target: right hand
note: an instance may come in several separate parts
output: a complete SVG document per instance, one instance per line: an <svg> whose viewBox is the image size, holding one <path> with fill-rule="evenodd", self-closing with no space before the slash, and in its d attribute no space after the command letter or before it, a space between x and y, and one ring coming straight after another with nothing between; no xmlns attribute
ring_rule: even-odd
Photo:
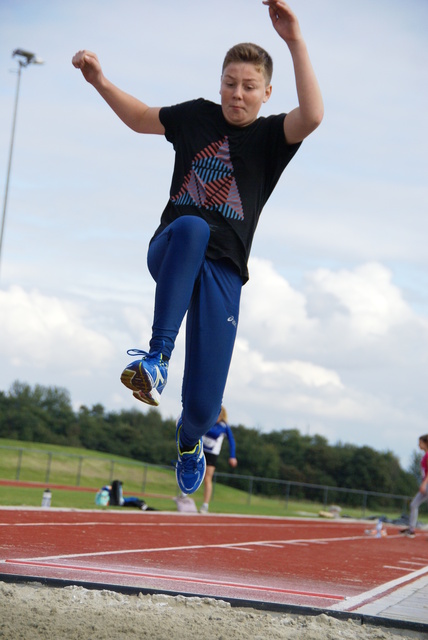
<svg viewBox="0 0 428 640"><path fill-rule="evenodd" d="M75 68L80 69L86 81L95 86L101 79L103 75L100 63L96 54L87 50L80 50L72 57L72 63Z"/></svg>
<svg viewBox="0 0 428 640"><path fill-rule="evenodd" d="M297 18L288 5L282 0L262 0L263 4L269 7L269 14L274 28L282 39L287 43L301 39L300 27Z"/></svg>

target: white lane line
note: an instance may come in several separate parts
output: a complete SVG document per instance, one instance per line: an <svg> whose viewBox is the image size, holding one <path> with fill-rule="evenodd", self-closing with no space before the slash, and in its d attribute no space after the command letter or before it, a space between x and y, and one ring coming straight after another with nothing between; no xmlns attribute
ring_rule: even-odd
<svg viewBox="0 0 428 640"><path fill-rule="evenodd" d="M206 545L184 545L171 547L124 549L119 549L108 551L90 552L70 554L36 557L31 559L35 561L90 557L102 557L132 554L140 554L162 552L188 551L188 550L234 548L237 549L258 546L262 546L266 544L295 545L309 546L311 544L351 541L356 540L371 540L364 536L348 536L350 537L328 538L324 540L318 538L312 539L276 540L252 541L245 541L238 543L204 544ZM31 560L28 558L22 558L19 560Z"/></svg>
<svg viewBox="0 0 428 640"><path fill-rule="evenodd" d="M226 549L235 550L241 551L252 552L255 550L251 548L239 547L232 545L224 545L222 548Z"/></svg>
<svg viewBox="0 0 428 640"><path fill-rule="evenodd" d="M413 572L402 577L388 582L375 588L352 597L350 597L344 602L333 605L330 609L340 611L349 611L358 607L372 599L378 599L384 595L389 591L393 590L407 583L412 581L421 576L428 574L428 566L427 566L419 570Z"/></svg>
<svg viewBox="0 0 428 640"><path fill-rule="evenodd" d="M274 548L284 548L284 546L282 545L271 543L259 543L259 546Z"/></svg>

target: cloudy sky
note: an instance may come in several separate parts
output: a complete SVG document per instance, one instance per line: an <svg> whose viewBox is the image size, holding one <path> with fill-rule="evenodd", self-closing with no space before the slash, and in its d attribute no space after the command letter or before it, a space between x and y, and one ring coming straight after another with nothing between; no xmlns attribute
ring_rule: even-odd
<svg viewBox="0 0 428 640"><path fill-rule="evenodd" d="M265 430L297 428L303 433L321 434L332 444L339 441L393 451L407 468L419 435L428 432L427 366L428 362L428 53L426 0L325 0L297 0L291 6L298 15L323 92L326 115L321 127L306 141L286 171L264 210L253 247L249 283L244 287L239 332L224 401L232 423ZM11 54L16 47L32 51L46 62L23 69L0 272L0 389L7 392L14 381L67 388L75 408L101 403L111 412L133 407L146 411L119 382L120 373L129 360L125 350L132 347L147 349L152 318L154 285L146 266L146 248L167 200L173 157L172 146L161 136L139 136L126 128L71 65L71 56L83 47L97 52L105 73L117 85L156 107L202 96L217 102L222 59L226 50L238 41L255 41L270 51L274 60L273 94L261 114L289 111L297 104L289 50L274 31L261 0L218 0L214 4L193 0L102 0L76 0L67 4L53 0L0 0L0 178L5 185L18 66ZM160 410L165 418L179 414L184 343L179 336Z"/></svg>

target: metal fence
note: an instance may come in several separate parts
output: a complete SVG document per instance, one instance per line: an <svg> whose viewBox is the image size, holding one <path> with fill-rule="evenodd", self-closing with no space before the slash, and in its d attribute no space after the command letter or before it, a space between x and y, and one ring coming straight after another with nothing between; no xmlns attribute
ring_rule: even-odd
<svg viewBox="0 0 428 640"><path fill-rule="evenodd" d="M89 456L23 447L0 446L0 450L7 451L7 455L0 456L0 478L7 480L39 482L75 487L90 487L96 489L105 484L110 484L116 478L123 480L129 490L168 496L177 495L177 489L173 468L123 459ZM314 502L324 505L340 504L360 508L363 518L368 510L383 508L406 514L411 496L397 495L371 491L265 478L246 475L216 472L214 476L214 499L218 483L242 491L248 506L255 496L267 496L282 499L287 510L290 500Z"/></svg>
<svg viewBox="0 0 428 640"><path fill-rule="evenodd" d="M256 494L263 493L263 484L275 485L274 495L283 497L286 510L290 500L305 500L320 503L327 509L329 505L338 504L361 508L362 518L366 515L368 509L379 509L383 507L389 510L399 510L403 515L407 513L411 496L400 495L356 489L282 480L215 472L213 480L213 494L214 496L216 482L221 479L222 483L233 486L238 480L242 487L242 481L247 482L247 503L251 504L251 497Z"/></svg>
<svg viewBox="0 0 428 640"><path fill-rule="evenodd" d="M118 458L107 458L101 455L97 457L32 448L4 446L0 446L0 452L7 450L7 455L0 455L0 479L43 483L47 486L56 484L68 487L87 487L96 490L106 484L111 484L115 478L120 478L127 486L129 490L136 491L143 493L151 492L172 496L176 490L173 474L167 473L172 468Z"/></svg>

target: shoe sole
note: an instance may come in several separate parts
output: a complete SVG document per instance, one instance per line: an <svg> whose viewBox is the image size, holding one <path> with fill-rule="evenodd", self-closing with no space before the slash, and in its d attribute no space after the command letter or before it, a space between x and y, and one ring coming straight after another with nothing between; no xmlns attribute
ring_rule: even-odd
<svg viewBox="0 0 428 640"><path fill-rule="evenodd" d="M152 389L149 393L144 393L140 391L134 391L133 394L134 398L146 404L153 406L159 406L160 402L160 395L156 389Z"/></svg>
<svg viewBox="0 0 428 640"><path fill-rule="evenodd" d="M124 369L120 377L120 381L127 387L133 391L141 391L146 394L153 391L152 386L152 381L143 367L139 367L139 371L135 371L135 369Z"/></svg>

